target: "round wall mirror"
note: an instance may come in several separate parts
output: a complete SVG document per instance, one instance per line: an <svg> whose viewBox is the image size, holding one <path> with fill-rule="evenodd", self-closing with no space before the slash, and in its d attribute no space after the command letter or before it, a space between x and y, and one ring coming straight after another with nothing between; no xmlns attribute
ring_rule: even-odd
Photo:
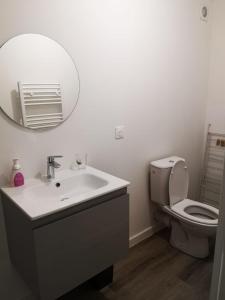
<svg viewBox="0 0 225 300"><path fill-rule="evenodd" d="M32 129L42 129L55 127L60 124L68 118L76 106L78 100L80 83L79 82L79 74L72 59L62 46L50 38L37 34L24 34L15 37L6 42L0 49L0 106L2 111L11 119L21 126Z"/></svg>

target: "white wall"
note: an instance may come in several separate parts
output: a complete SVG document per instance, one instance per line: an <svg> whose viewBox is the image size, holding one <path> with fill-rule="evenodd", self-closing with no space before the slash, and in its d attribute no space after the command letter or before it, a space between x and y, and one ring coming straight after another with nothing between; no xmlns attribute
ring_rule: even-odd
<svg viewBox="0 0 225 300"><path fill-rule="evenodd" d="M225 20L224 16L225 8L225 0L215 0L213 3L213 17L212 32L211 45L210 66L209 89L208 97L207 118L207 122L212 124L211 130L217 132L225 133L225 34L224 36Z"/></svg>
<svg viewBox="0 0 225 300"><path fill-rule="evenodd" d="M0 179L3 184L8 175L12 158L20 157L26 177L33 176L45 167L47 154L64 154L63 167L69 166L76 152L88 152L92 165L131 181L130 194L130 236L135 235L153 224L152 209L148 194L148 167L151 160L174 154L187 158L191 176L191 194L194 198L198 182L205 113L206 86L208 71L208 44L209 24L199 21L200 0L70 0L66 1L48 0L0 1L0 44L18 34L30 32L43 34L54 39L64 46L75 60L80 74L81 84L81 93L77 108L69 120L59 127L48 132L40 133L23 130L10 122L2 113L0 117L0 139L1 143L0 168ZM114 127L121 124L126 126L126 139L118 141L114 140Z"/></svg>

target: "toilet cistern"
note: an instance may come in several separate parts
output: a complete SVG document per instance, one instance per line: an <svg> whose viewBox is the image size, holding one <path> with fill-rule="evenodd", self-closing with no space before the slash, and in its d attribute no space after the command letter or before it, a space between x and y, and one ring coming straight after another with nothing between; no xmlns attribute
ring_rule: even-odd
<svg viewBox="0 0 225 300"><path fill-rule="evenodd" d="M55 161L55 158L61 158L64 156L60 155L56 155L52 156L48 156L47 159L47 179L50 180L55 178L55 168L60 168L61 165Z"/></svg>

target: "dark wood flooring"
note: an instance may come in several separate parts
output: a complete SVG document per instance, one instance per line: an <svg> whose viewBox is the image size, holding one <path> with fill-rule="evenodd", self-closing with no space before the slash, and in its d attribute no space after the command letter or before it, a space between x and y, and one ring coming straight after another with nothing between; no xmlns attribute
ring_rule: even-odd
<svg viewBox="0 0 225 300"><path fill-rule="evenodd" d="M145 300L149 299L166 300L208 300L211 277L212 265L212 259L204 260L196 259L184 254L170 246L164 232L162 232L143 242L130 250L129 256L117 265L115 267L114 282L111 287L104 291L105 297L110 300L123 300L127 299L134 300Z"/></svg>
<svg viewBox="0 0 225 300"><path fill-rule="evenodd" d="M79 300L207 300L209 296L212 266L212 258L205 260L196 259L185 254L171 247L168 241L168 231L162 231L131 249L127 258L115 265L114 280L112 285L99 292L93 289L89 286L84 286L78 289L66 296L61 300L70 300L74 299Z"/></svg>

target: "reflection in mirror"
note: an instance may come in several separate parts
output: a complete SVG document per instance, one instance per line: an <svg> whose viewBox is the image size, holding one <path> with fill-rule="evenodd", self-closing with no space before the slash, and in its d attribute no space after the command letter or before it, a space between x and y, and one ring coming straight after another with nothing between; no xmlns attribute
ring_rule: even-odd
<svg viewBox="0 0 225 300"><path fill-rule="evenodd" d="M27 128L36 129L55 127L67 119L77 104L79 93L79 76L73 61L64 48L54 41L44 36L37 34L25 34L14 37L7 42L0 48L0 107L5 114L17 123Z"/></svg>

